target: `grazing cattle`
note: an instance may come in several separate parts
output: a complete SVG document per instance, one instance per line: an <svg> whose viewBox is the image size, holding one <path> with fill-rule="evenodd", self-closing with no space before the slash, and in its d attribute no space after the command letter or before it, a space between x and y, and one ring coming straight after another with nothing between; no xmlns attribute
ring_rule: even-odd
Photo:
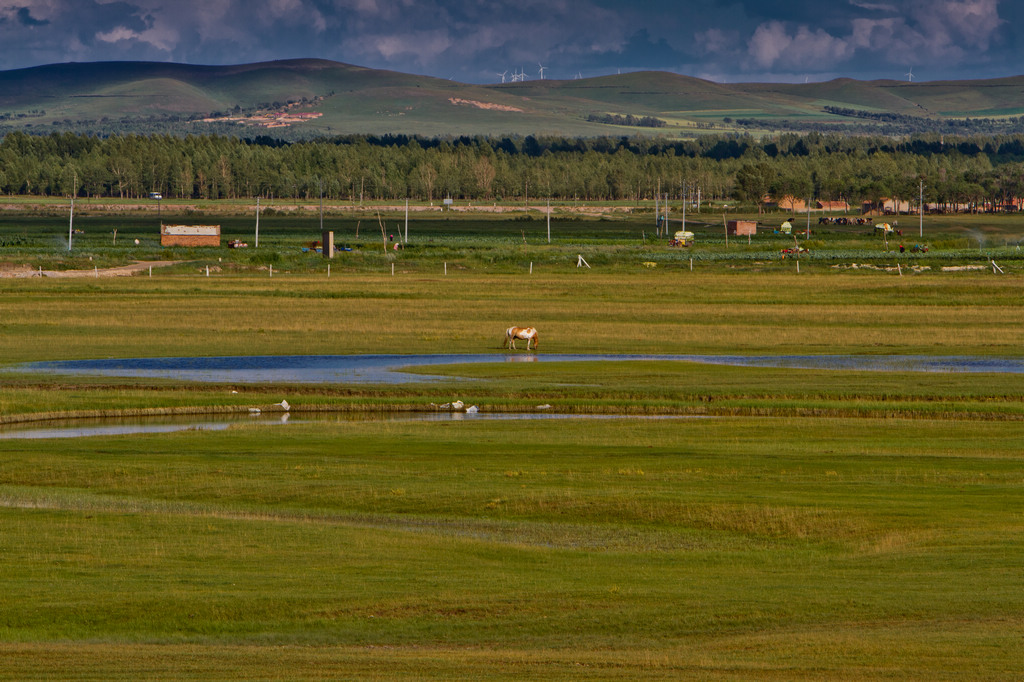
<svg viewBox="0 0 1024 682"><path fill-rule="evenodd" d="M530 350L530 343L533 342L533 349L537 351L539 337L536 329L531 327L522 328L520 327L509 327L506 332L506 337L504 347L512 349L516 349L515 343L516 339L527 340L527 350Z"/></svg>

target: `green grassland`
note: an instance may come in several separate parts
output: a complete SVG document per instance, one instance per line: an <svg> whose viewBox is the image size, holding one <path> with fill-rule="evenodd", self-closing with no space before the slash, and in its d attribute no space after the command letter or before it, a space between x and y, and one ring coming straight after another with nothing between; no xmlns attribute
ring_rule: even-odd
<svg viewBox="0 0 1024 682"><path fill-rule="evenodd" d="M972 679L1005 679L1019 672L1022 633L1020 577L1020 423L818 419L694 421L479 424L350 424L289 427L288 437L246 426L227 433L101 439L3 446L3 675L11 679L47 675L70 678L370 678L410 675L430 679L628 677L731 679L953 679L970 670Z"/></svg>
<svg viewBox="0 0 1024 682"><path fill-rule="evenodd" d="M518 135L598 136L651 134L688 138L711 129L696 130L686 122L697 119L721 132L733 129L727 118L745 117L806 123L865 123L825 112L824 105L861 111L895 113L938 122L951 118L1021 115L1024 111L1019 77L992 80L920 83L839 79L823 83L793 84L722 84L665 72L643 72L576 80L531 80L519 83L476 85L310 59L219 67L137 62L54 65L0 72L0 115L8 115L3 124L32 131L73 130L104 133L151 130L158 123L162 131L255 134L266 131L252 125L192 123L188 120L218 114L279 110L290 101L303 104L297 111L317 112L323 116L288 129L272 129L275 136L306 137L329 134ZM589 114L607 114L661 117L670 124L663 128L628 127L587 122Z"/></svg>
<svg viewBox="0 0 1024 682"><path fill-rule="evenodd" d="M1010 679L1021 676L1024 647L1022 571L1024 388L1015 375L815 371L624 361L596 363L503 363L428 369L450 378L397 385L194 385L172 380L52 377L15 371L0 373L0 422L47 416L243 410L288 399L295 424L63 440L0 440L0 679L624 679ZM900 258L862 228L813 230L811 258L781 261L777 250L794 239L766 233L749 246L715 236L722 223L708 220L696 250L680 252L651 239L644 217L555 221L549 246L543 221L474 216L411 223L407 250L384 249L376 216L332 209L326 225L355 247L330 263L299 248L319 233L318 217L282 212L261 219L261 249L160 250L150 210L85 215L70 257L60 207L35 206L3 215L0 230L0 263L66 269L165 257L185 262L128 278L0 278L0 356L5 367L32 360L117 357L454 352L501 353L502 332L510 324L532 324L542 331L540 352L653 353L1022 355L1024 264L1012 257L1021 231L1005 215L928 218L932 271L833 269L848 261L895 264ZM496 411L592 413L555 421L353 422L350 413L421 409L456 398ZM221 204L182 217L223 222L225 238L251 236L249 220ZM985 263L996 252L1006 271L940 271L944 263ZM580 252L594 267L575 268Z"/></svg>

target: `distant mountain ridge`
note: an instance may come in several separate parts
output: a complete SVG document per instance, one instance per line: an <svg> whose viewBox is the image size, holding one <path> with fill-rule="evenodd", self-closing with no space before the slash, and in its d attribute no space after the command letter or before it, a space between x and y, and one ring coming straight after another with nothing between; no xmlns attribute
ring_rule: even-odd
<svg viewBox="0 0 1024 682"><path fill-rule="evenodd" d="M900 132L892 126L924 131L954 129L984 119L999 130L1024 132L1017 117L1024 116L1024 76L988 80L918 82L837 80L803 84L759 83L723 84L665 72L641 72L576 80L530 80L516 83L477 85L315 59L295 59L260 63L220 66L149 62L64 63L0 72L0 125L4 130L23 129L33 132L61 130L106 134L121 132L220 133L293 137L346 134L489 135L548 135L581 136L650 134L686 137L711 132L836 129ZM607 123L657 118L657 127L642 128Z"/></svg>

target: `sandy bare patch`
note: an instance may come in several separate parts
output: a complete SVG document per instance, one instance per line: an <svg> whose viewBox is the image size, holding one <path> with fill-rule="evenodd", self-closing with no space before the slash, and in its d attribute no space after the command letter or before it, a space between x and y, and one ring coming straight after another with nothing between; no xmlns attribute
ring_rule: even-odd
<svg viewBox="0 0 1024 682"><path fill-rule="evenodd" d="M51 270L33 269L27 265L4 264L0 265L0 278L58 277L62 278L101 277L116 277L131 276L151 268L166 267L179 264L184 261L139 261L131 264L109 268L98 268L83 270Z"/></svg>
<svg viewBox="0 0 1024 682"><path fill-rule="evenodd" d="M512 106L464 99L452 97L448 99L452 104L457 105L472 106L480 109L498 111L523 113L524 109Z"/></svg>

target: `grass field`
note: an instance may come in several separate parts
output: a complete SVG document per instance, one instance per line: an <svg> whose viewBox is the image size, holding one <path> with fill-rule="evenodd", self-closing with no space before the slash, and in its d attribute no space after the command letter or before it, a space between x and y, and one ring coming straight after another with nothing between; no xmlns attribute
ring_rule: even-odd
<svg viewBox="0 0 1024 682"><path fill-rule="evenodd" d="M135 132L213 133L247 136L267 131L256 126L231 123L189 123L194 116L204 120L213 112L277 112L288 102L298 103L298 111L318 113L322 116L289 129L272 129L273 135L292 138L342 134L414 134L445 137L457 135L557 135L573 137L635 135L690 137L704 133L689 122L695 119L714 126L714 133L733 132L732 118L839 124L850 123L852 119L832 114L823 107L903 114L934 123L938 131L948 119L1021 115L1020 77L973 81L915 82L835 80L819 83L720 83L663 72L640 72L571 80L535 79L514 83L471 84L317 60L289 60L222 67L138 62L63 64L0 72L0 112L12 128L85 131L94 134ZM589 123L589 115L606 113L657 116L669 124L662 129Z"/></svg>
<svg viewBox="0 0 1024 682"><path fill-rule="evenodd" d="M258 428L140 438L91 439L55 449L50 443L4 447L3 650L7 677L130 678L144 676L237 678L422 676L428 678L580 677L829 678L1007 679L1019 671L1022 634L1020 577L1020 424L827 419L777 420L745 419L653 422L520 423L513 436L531 449L509 447L513 429L501 424L296 426L284 439Z"/></svg>
<svg viewBox="0 0 1024 682"><path fill-rule="evenodd" d="M337 420L70 440L0 440L0 679L786 679L1014 679L1024 673L1024 533L1024 387L1014 375L782 370L648 362L518 363L450 367L451 381L387 385L246 386L0 373L0 422L52 415L243 408L288 399L299 422L304 411L406 410L460 398L483 409L604 413L612 418L426 423ZM182 255L186 264L133 278L0 278L0 357L4 363L76 358L330 353L499 352L505 326L522 323L541 329L541 352L652 353L1022 355L1022 266L1005 244L1020 237L1013 224L982 216L928 226L949 243L928 253L933 270L913 274L831 268L880 248L869 236L839 231L813 236L820 259L763 261L759 251L710 243L691 272L687 254L635 243L639 221L566 221L551 247L538 237L542 222L471 219L419 227L426 240L395 256L369 241L337 259L329 279L324 260L298 250L312 224L267 221L267 248ZM122 236L147 235L148 222L97 216L70 259L59 250L60 218L23 213L0 221L0 239L21 233L25 242L0 248L0 262L67 268L164 255L154 246L122 246ZM1001 247L1006 271L940 271L942 263L988 263L954 242L976 232L985 257ZM639 266L646 255L667 254L654 269ZM105 244L110 225L119 225L118 246ZM574 267L581 251L594 268Z"/></svg>

